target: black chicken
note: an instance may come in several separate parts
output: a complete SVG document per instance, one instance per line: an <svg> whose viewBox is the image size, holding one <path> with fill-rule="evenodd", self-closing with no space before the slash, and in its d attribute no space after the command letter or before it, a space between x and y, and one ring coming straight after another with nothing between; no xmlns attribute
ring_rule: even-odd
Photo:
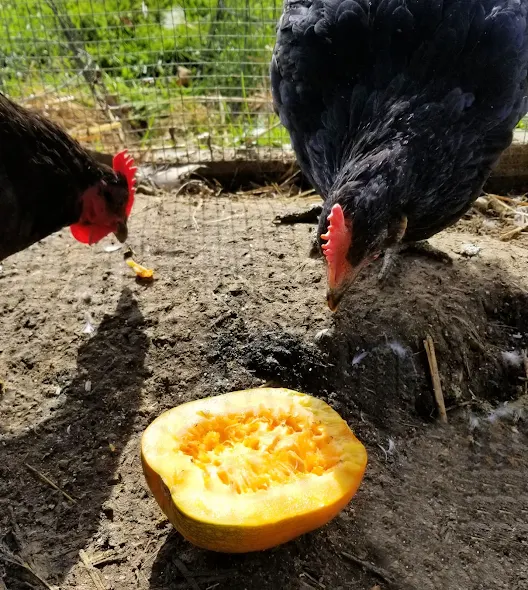
<svg viewBox="0 0 528 590"><path fill-rule="evenodd" d="M395 252L405 244L423 241L457 221L470 208L503 150L511 143L513 130L526 111L528 49L527 0L286 0L270 70L275 107L290 136L301 169L324 199L318 230L318 243L327 258L329 308L336 309L345 291L361 269L385 250L384 275Z"/></svg>
<svg viewBox="0 0 528 590"><path fill-rule="evenodd" d="M54 123L17 105L0 93L0 217L2 224L0 235L0 260L21 250L66 226L70 226L73 236L82 243L93 244L112 232L121 242L127 239L127 220L133 205L135 185L135 168L131 157L125 152L118 153L113 160L113 169L100 163Z"/></svg>

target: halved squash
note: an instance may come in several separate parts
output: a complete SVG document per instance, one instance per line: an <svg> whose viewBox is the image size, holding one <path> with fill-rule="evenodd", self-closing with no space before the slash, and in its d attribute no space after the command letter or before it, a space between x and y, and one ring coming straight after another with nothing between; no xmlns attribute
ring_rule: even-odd
<svg viewBox="0 0 528 590"><path fill-rule="evenodd" d="M367 452L343 419L322 400L287 389L262 388L235 392L187 403L167 411L152 422L143 434L141 446L143 470L150 489L168 519L185 538L200 547L220 552L239 553L266 549L278 545L325 524L342 510L354 495L361 482L367 464Z"/></svg>

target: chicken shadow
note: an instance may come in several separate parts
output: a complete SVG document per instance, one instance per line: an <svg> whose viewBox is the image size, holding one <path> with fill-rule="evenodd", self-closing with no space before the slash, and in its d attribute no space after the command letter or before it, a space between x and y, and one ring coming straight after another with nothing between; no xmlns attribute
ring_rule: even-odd
<svg viewBox="0 0 528 590"><path fill-rule="evenodd" d="M112 495L113 486L119 482L118 470L126 444L133 431L134 420L140 401L140 394L146 374L144 366L149 340L144 331L144 319L130 290L123 289L115 313L104 318L94 335L78 349L77 375L61 394L64 398L60 408L53 417L37 427L5 441L3 447L0 475L7 484L6 502L9 509L6 531L0 547L6 555L17 555L51 584L61 584L67 573L79 559L79 552L98 530L105 501ZM20 566L3 559L0 551L0 575L10 590L26 588L35 581L34 577ZM54 489L40 478L38 472L56 483L64 493ZM20 448L30 450L26 456L20 456Z"/></svg>

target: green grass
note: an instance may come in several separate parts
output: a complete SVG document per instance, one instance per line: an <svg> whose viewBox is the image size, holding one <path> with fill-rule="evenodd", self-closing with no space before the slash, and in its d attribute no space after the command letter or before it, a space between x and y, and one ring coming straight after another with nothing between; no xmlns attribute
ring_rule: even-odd
<svg viewBox="0 0 528 590"><path fill-rule="evenodd" d="M180 4L171 0L145 0L146 11L142 9L143 2L139 0L54 0L75 26L73 33L79 42L109 74L126 80L175 75L177 65L186 65L192 69L206 87L211 86L210 79L222 86L231 86L236 92L240 75L260 75L267 64L281 4L274 0L182 0ZM56 19L45 0L10 0L0 3L0 16L3 26L3 33L0 37L0 54L4 67L3 75L53 65L53 58L59 58L68 53L64 45L64 38Z"/></svg>
<svg viewBox="0 0 528 590"><path fill-rule="evenodd" d="M88 85L77 74L78 66L71 47L77 48L86 64L85 51L92 57L108 90L119 97L119 103L129 105L131 119L141 124L141 142L147 144L162 134L159 128L179 114L182 121L188 120L187 139L209 133L219 145L227 145L261 130L265 118L273 126L275 115L261 115L250 101L254 95L265 96L268 91L268 64L274 40L276 22L280 15L283 0L144 0L53 0L61 15L68 15L69 21L60 23L45 0L9 0L0 3L0 89L18 99L48 89L67 93L80 82L87 104L91 99ZM261 134L256 141L256 145L281 144L285 142L274 129L268 134ZM190 88L179 85L178 66L184 66L192 72ZM193 106L192 97L210 97L220 95L225 99L224 107L197 98Z"/></svg>
<svg viewBox="0 0 528 590"><path fill-rule="evenodd" d="M275 29L282 7L282 0L95 0L53 0L61 15L67 15L70 21L60 23L46 0L4 0L0 5L0 89L15 98L22 99L34 93L76 94L88 108L95 105L88 85L78 73L79 63L75 61L74 50L88 53L99 69L99 74L108 91L127 107L127 115L141 148L167 140L171 128L181 144L207 149L211 144L217 147L282 147L288 140L285 131L277 125L276 116L255 103L255 97L262 99L268 96L268 66L275 35ZM191 84L187 89L179 84L178 66L184 66L191 71ZM70 27L67 40L64 26ZM527 123L523 120L518 127L525 128Z"/></svg>

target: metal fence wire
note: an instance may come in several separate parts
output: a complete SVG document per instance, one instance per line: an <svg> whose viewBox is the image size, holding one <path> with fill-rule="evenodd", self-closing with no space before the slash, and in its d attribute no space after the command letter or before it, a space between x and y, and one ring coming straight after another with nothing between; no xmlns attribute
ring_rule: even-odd
<svg viewBox="0 0 528 590"><path fill-rule="evenodd" d="M174 164L234 160L293 160L289 138L272 109L269 82L269 62L275 38L276 25L282 10L281 0L0 0L0 90L21 104L36 109L59 123L73 136L90 148L108 153L127 147L140 162ZM515 133L515 143L526 143L526 121L522 121Z"/></svg>
<svg viewBox="0 0 528 590"><path fill-rule="evenodd" d="M104 0L9 0L0 2L0 90L17 102L37 110L59 123L73 136L92 149L112 153L126 146L144 162L189 163L239 159L292 158L289 139L272 110L269 83L269 61L274 42L276 26L282 7L281 0Z"/></svg>

